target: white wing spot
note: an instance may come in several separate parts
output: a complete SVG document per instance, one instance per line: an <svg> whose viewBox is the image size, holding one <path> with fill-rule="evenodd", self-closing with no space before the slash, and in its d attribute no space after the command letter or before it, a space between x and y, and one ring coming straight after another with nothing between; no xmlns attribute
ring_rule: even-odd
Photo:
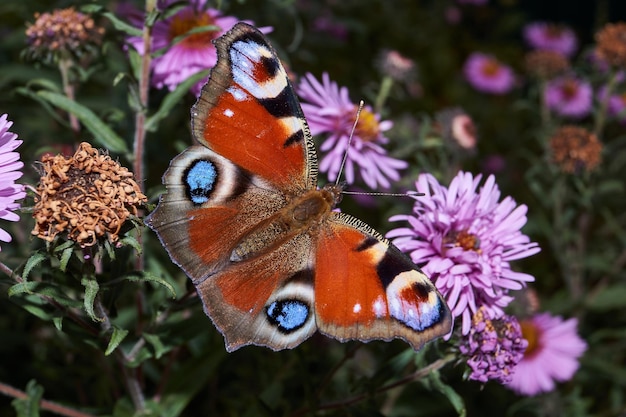
<svg viewBox="0 0 626 417"><path fill-rule="evenodd" d="M375 316L379 318L384 316L386 314L386 310L385 303L382 297L378 297L373 304L373 309Z"/></svg>
<svg viewBox="0 0 626 417"><path fill-rule="evenodd" d="M358 303L354 305L353 310L353 311L355 314L360 312L361 310L361 305Z"/></svg>
<svg viewBox="0 0 626 417"><path fill-rule="evenodd" d="M230 109L226 109L223 114L227 117L231 118L234 114L234 112Z"/></svg>

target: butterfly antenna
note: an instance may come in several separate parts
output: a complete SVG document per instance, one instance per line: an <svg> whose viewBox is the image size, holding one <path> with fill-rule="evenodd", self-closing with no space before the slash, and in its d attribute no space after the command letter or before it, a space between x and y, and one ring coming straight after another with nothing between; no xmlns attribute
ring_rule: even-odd
<svg viewBox="0 0 626 417"><path fill-rule="evenodd" d="M337 176L335 185L339 185L340 179L342 175L345 166L352 141L358 122L361 112L364 106L364 102L365 101L361 100L358 107L354 123L351 130L348 140L347 146L345 151L343 157Z"/></svg>

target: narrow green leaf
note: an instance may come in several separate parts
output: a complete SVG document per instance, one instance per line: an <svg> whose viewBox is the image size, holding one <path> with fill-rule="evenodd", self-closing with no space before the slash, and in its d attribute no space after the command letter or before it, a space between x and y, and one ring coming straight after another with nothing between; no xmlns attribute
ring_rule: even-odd
<svg viewBox="0 0 626 417"><path fill-rule="evenodd" d="M146 120L146 129L149 131L155 131L158 127L159 122L164 118L169 115L170 111L176 106L180 104L181 99L187 94L192 86L202 79L206 79L208 75L208 71L202 71L193 75L177 86L175 90L166 95L157 111Z"/></svg>
<svg viewBox="0 0 626 417"><path fill-rule="evenodd" d="M119 243L125 246L127 245L132 247L136 251L141 254L142 249L141 245L137 239L133 236L128 235L119 240Z"/></svg>
<svg viewBox="0 0 626 417"><path fill-rule="evenodd" d="M456 411L459 417L464 417L468 414L463 399L451 386L444 383L439 372L436 371L429 374L429 381L433 384L434 388L446 396Z"/></svg>
<svg viewBox="0 0 626 417"><path fill-rule="evenodd" d="M104 319L96 316L94 308L95 299L98 293L99 289L99 285L97 281L92 277L86 277L81 280L81 284L85 287L84 306L85 310L92 320L97 321L103 321Z"/></svg>
<svg viewBox="0 0 626 417"><path fill-rule="evenodd" d="M116 17L113 13L109 12L105 12L101 14L109 19L113 25L115 29L124 33L130 36L137 36L142 37L142 30L136 27L131 25L124 21Z"/></svg>
<svg viewBox="0 0 626 417"><path fill-rule="evenodd" d="M14 285L9 288L8 293L9 297L22 294L33 294L33 290L41 283L29 281L24 281L26 282L21 282Z"/></svg>
<svg viewBox="0 0 626 417"><path fill-rule="evenodd" d="M169 350L163 345L158 335L152 335L154 334L143 333L144 339L153 347L155 354L155 358L158 359L165 353Z"/></svg>
<svg viewBox="0 0 626 417"><path fill-rule="evenodd" d="M172 298L176 298L176 293L173 286L163 278L157 275L144 271L136 272L125 276L122 278L135 282L153 282L161 285L165 287L169 291L172 296Z"/></svg>
<svg viewBox="0 0 626 417"><path fill-rule="evenodd" d="M18 417L39 417L39 405L43 396L44 389L33 380L32 380L27 383L26 391L27 397L22 399L16 399L11 402L16 411Z"/></svg>
<svg viewBox="0 0 626 417"><path fill-rule="evenodd" d="M72 255L74 250L74 246L72 244L69 248L68 246L64 251L63 249L60 260L60 264L59 269L64 272L66 271L67 267L67 266Z"/></svg>
<svg viewBox="0 0 626 417"><path fill-rule="evenodd" d="M120 329L116 327L113 327L113 331L106 350L105 352L105 356L109 355L117 348L127 335L128 335L129 331L125 329Z"/></svg>
<svg viewBox="0 0 626 417"><path fill-rule="evenodd" d="M63 289L58 286L51 283L29 281L27 282L23 282L16 284L9 288L8 293L9 296L26 295L35 295L41 297L48 297L62 305L70 307L79 307L81 303L68 297Z"/></svg>
<svg viewBox="0 0 626 417"><path fill-rule="evenodd" d="M39 103L48 113L53 119L57 121L60 125L68 127L69 125L68 121L62 117L60 113L46 100L36 93L29 88L25 87L19 87L14 90L18 93L30 98Z"/></svg>
<svg viewBox="0 0 626 417"><path fill-rule="evenodd" d="M99 118L88 108L72 100L61 94L55 93L48 91L40 91L36 94L57 107L70 113L75 115L94 136L94 138L98 144L115 153L125 154L129 152L126 144L123 139L116 134L112 129Z"/></svg>
<svg viewBox="0 0 626 417"><path fill-rule="evenodd" d="M24 267L24 269L22 274L22 278L26 281L28 280L28 277L33 268L39 265L46 257L43 253L39 252L35 252L31 257L29 257Z"/></svg>
<svg viewBox="0 0 626 417"><path fill-rule="evenodd" d="M59 316L57 316L52 318L52 321L55 327L58 331L62 331L62 327L63 317Z"/></svg>
<svg viewBox="0 0 626 417"><path fill-rule="evenodd" d="M589 309L599 312L604 312L615 309L622 310L626 308L626 284L616 284L607 287L598 293L593 297L587 300L586 304Z"/></svg>

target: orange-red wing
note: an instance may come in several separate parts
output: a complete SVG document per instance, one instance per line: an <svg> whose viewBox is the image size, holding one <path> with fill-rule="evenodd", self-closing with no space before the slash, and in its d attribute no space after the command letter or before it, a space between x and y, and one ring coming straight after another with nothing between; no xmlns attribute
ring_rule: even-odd
<svg viewBox="0 0 626 417"><path fill-rule="evenodd" d="M364 341L375 339L389 340L395 338L403 338L417 350L427 341L446 334L451 330L452 320L447 305L430 280L403 254L368 226L353 217L339 213L334 213L330 221L321 228L316 248L315 287L315 305L317 324L321 332L340 340L353 339Z"/></svg>
<svg viewBox="0 0 626 417"><path fill-rule="evenodd" d="M218 53L218 62L192 111L192 122L195 139L250 173L258 176L285 191L315 187L317 164L309 131L298 101L286 73L275 52L259 31L245 24L238 24L235 28L215 42Z"/></svg>

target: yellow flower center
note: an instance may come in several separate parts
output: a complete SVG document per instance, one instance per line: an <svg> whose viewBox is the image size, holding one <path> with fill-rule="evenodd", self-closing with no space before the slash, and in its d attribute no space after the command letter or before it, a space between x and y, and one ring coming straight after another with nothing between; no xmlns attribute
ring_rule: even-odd
<svg viewBox="0 0 626 417"><path fill-rule="evenodd" d="M481 69L483 74L488 77L494 77L499 74L501 68L500 64L497 60L493 59L488 59L483 65Z"/></svg>
<svg viewBox="0 0 626 417"><path fill-rule="evenodd" d="M576 97L577 94L579 89L578 83L575 80L569 79L563 82L561 90L565 99L570 100Z"/></svg>
<svg viewBox="0 0 626 417"><path fill-rule="evenodd" d="M215 25L213 18L207 13L187 10L173 17L169 29L169 38L172 40L187 33L192 29L207 26ZM211 45L211 41L220 33L218 28L213 30L207 30L191 34L187 36L181 41L186 47L196 49L201 49Z"/></svg>
<svg viewBox="0 0 626 417"><path fill-rule="evenodd" d="M535 354L538 349L540 345L539 338L540 340L540 331L537 327L532 321L528 320L520 320L520 325L522 333L522 337L529 343L524 353L524 357L529 357Z"/></svg>
<svg viewBox="0 0 626 417"><path fill-rule="evenodd" d="M359 119L357 123L355 134L360 137L363 141L370 142L375 141L378 137L380 132L378 120L376 119L375 114L368 110L363 108L360 114ZM356 108L355 106L354 114L356 114Z"/></svg>

